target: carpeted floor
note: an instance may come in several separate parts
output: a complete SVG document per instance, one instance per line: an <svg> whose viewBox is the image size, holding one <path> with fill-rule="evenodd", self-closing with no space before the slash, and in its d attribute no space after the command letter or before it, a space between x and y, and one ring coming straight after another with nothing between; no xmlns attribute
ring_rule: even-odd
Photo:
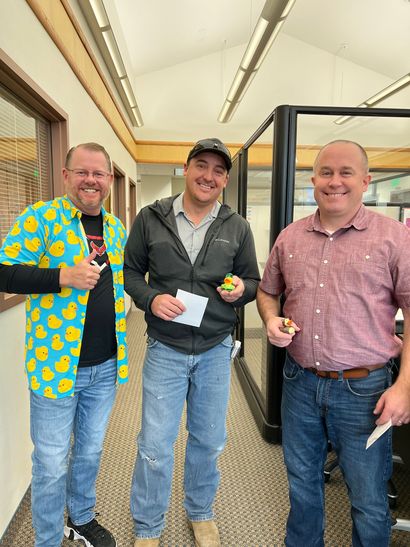
<svg viewBox="0 0 410 547"><path fill-rule="evenodd" d="M267 444L259 434L234 372L232 378L231 396L228 417L228 443L220 461L222 480L215 507L223 547L274 547L283 545L285 521L288 510L287 486L280 445ZM108 431L98 484L97 509L100 513L99 520L110 529L117 539L118 547L132 547L134 542L132 521L129 510L130 483L136 451L136 438L140 417L140 377L145 345L145 325L142 312L136 311L129 314L128 327L128 340L130 348L131 378L129 384L120 388ZM184 448L186 435L183 422L175 448L175 469L170 507L167 517L167 525L161 539L161 547L190 547L194 545L192 534L186 520L182 504L183 494L182 488ZM326 545L330 547L346 547L350 545L350 520L347 496L340 472L336 471L326 489L327 520ZM28 492L0 544L6 547L27 547L33 545L33 535L30 512L30 492ZM410 471L400 466L395 469L395 481L399 496L398 510L394 513L403 518L410 518ZM410 533L394 531L391 544L395 547L408 547L410 543ZM62 546L67 547L77 545L65 539Z"/></svg>

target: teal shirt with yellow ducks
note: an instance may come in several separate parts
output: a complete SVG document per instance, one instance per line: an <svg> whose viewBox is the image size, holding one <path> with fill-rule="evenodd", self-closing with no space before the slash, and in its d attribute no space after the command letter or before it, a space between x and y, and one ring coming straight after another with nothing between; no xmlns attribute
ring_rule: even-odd
<svg viewBox="0 0 410 547"><path fill-rule="evenodd" d="M30 388L38 394L50 398L60 398L73 395L77 368L81 349L87 305L90 291L64 287L60 291L46 294L28 294L26 300L26 355L25 364ZM6 238L0 251L0 264L36 266L40 268L62 268L75 265L84 259L89 253L87 241L81 220L82 214L65 195L48 202L38 202L26 208L18 218ZM115 308L115 327L117 346L117 383L126 383L128 376L128 370L123 273L123 251L127 232L119 219L102 209L103 227L103 236L112 273Z"/></svg>

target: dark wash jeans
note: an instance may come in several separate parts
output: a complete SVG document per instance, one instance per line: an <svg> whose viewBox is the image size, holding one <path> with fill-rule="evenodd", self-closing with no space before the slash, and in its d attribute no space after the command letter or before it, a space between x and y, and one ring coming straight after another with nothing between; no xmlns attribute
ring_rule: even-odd
<svg viewBox="0 0 410 547"><path fill-rule="evenodd" d="M325 526L324 505L324 465L327 454L328 439L335 451L348 489L353 522L352 537L352 547L388 547L391 525L387 494L387 483L392 471L392 436L391 429L386 432L366 451L366 441L375 427L376 417L373 411L379 397L391 384L391 365L372 371L368 377L357 379L329 379L319 377L301 367L288 354L283 371L282 416L282 433L283 449L289 484L290 508L287 524L285 544L289 547L320 547L324 545L323 535Z"/></svg>

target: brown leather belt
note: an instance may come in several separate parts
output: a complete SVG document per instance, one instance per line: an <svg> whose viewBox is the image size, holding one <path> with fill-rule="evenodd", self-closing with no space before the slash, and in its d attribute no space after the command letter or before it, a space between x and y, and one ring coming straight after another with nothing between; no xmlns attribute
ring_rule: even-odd
<svg viewBox="0 0 410 547"><path fill-rule="evenodd" d="M355 379L367 377L371 371L385 367L385 363L381 364L365 367L355 368L341 371L343 379ZM320 377L325 378L335 379L339 379L339 371L329 371L319 370L313 367L308 367L307 370Z"/></svg>

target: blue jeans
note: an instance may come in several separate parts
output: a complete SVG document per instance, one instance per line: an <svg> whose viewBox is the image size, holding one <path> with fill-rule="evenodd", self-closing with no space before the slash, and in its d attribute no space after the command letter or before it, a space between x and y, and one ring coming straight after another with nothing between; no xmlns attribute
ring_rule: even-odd
<svg viewBox="0 0 410 547"><path fill-rule="evenodd" d="M117 361L115 356L101 365L78 368L74 396L57 399L49 399L30 392L31 437L34 445L32 457L32 515L36 538L35 547L59 547L62 541L64 526L64 512L66 504L71 519L76 525L86 524L94 518L95 492L95 484L99 467L105 433L116 392Z"/></svg>
<svg viewBox="0 0 410 547"><path fill-rule="evenodd" d="M131 498L131 511L134 519L136 536L140 538L150 538L159 537L163 528L170 495L174 456L174 446L185 401L187 405L187 424L188 436L185 458L184 483L185 497L184 506L191 521L209 520L213 518L212 506L219 483L217 460L223 449L226 441L226 417L230 380L230 354L232 347L232 337L228 336L222 343L199 355L189 355L178 352L149 337L143 372L143 398L141 430L138 437L138 452L132 481Z"/></svg>
<svg viewBox="0 0 410 547"><path fill-rule="evenodd" d="M391 385L391 368L389 364L370 373L368 377L357 379L331 379L321 378L300 367L291 357L287 356L283 372L282 413L282 431L283 449L289 484L290 510L287 523L285 544L289 547L322 547L325 524L324 511L324 465L327 454L327 441L331 442L346 483L351 504L351 514L353 522L352 543L353 547L388 547L391 525L387 494L387 482L392 472L392 444L391 429L383 435L366 451L366 441L375 427L374 407L381 394Z"/></svg>

